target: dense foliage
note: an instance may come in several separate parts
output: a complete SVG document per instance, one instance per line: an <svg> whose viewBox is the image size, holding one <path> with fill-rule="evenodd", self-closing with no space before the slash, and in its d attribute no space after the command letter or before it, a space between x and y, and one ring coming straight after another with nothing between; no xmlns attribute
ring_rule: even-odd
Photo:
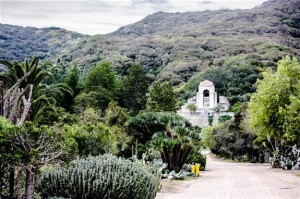
<svg viewBox="0 0 300 199"><path fill-rule="evenodd" d="M226 96L232 105L238 102L248 102L251 93L255 92L255 87L253 86L258 78L262 78L260 73L266 66L262 61L249 57L243 54L237 56L229 58L221 67L213 67L192 77L185 88L180 94L182 99L194 95L200 82L207 79L213 82L219 94Z"/></svg>
<svg viewBox="0 0 300 199"><path fill-rule="evenodd" d="M67 140L59 135L59 134L52 129L45 126L41 126L39 127L32 123L28 122L19 127L7 123L6 119L1 118L0 126L1 130L0 135L0 140L1 144L0 153L1 164L0 180L1 186L4 187L3 184L9 184L7 188L9 189L9 197L14 197L15 193L14 186L15 180L18 185L16 194L19 198L23 196L22 185L26 183L24 195L26 199L32 198L34 191L34 184L37 172L38 172L39 168L46 164L56 163L59 158L63 157L67 160L66 155L71 151L72 145L71 143L67 144ZM9 174L9 179L4 176ZM15 173L18 177L15 179ZM0 193L2 197L2 189Z"/></svg>
<svg viewBox="0 0 300 199"><path fill-rule="evenodd" d="M73 112L72 106L73 107L75 102L74 101L77 95L80 94L80 93L83 88L83 86L80 81L80 77L79 70L75 67L71 69L70 70L66 76L64 77L63 82L64 83L72 89L73 93L74 94L66 93L64 94L60 104L66 111Z"/></svg>
<svg viewBox="0 0 300 199"><path fill-rule="evenodd" d="M125 106L131 111L133 115L135 115L141 110L145 109L147 100L146 94L148 91L148 78L144 72L144 70L142 66L137 64L134 64L130 67L128 76L124 79L124 98Z"/></svg>
<svg viewBox="0 0 300 199"><path fill-rule="evenodd" d="M100 60L106 59L112 61L119 72L125 74L129 66L134 62L140 63L144 66L147 73L152 80L159 79L163 81L169 81L173 85L179 85L188 81L195 73L200 72L211 67L221 68L228 59L237 55L243 54L263 62L268 66L275 66L277 61L287 53L299 55L299 15L297 10L299 7L299 0L278 0L266 2L262 5L252 9L242 10L226 10L182 13L165 13L161 12L153 14L138 22L121 28L117 31L107 35L97 35L83 40L62 55L62 62L70 62L74 65L80 66L82 72L85 73Z"/></svg>
<svg viewBox="0 0 300 199"><path fill-rule="evenodd" d="M139 22L122 28L112 34L87 37L56 28L40 29L19 27L1 24L0 45L4 47L0 52L0 57L10 61L0 61L1 98L0 103L0 151L0 197L33 199L35 180L40 177L38 186L44 196L59 196L71 198L154 198L157 190L156 178L143 170L140 164L108 155L97 156L106 153L127 157L131 156L151 160L150 156L160 158L169 171L180 172L184 163L200 163L204 168L206 159L199 153L203 144L222 157L241 160L256 158L261 149L271 147L283 147L286 142L299 143L300 71L298 59L288 57L275 64L285 54L299 55L299 18L297 11L300 3L296 0L274 0L250 10L224 10L176 14L156 13ZM219 117L219 125L201 129L193 126L186 120L173 113L178 109L179 97L183 100L194 95L200 82L205 79L213 81L219 94L227 96L232 106L230 111L236 112L234 118L224 115ZM42 58L59 58L56 66L49 61L40 62L37 57L23 62L9 62L15 59L22 59L32 53L37 53ZM219 114L223 109L218 106L213 110ZM189 110L194 113L197 107L189 106ZM77 44L69 46L81 37ZM213 116L208 119L212 125ZM250 98L249 109L247 104Z"/></svg>
<svg viewBox="0 0 300 199"><path fill-rule="evenodd" d="M153 85L152 89L150 90L149 97L147 103L147 108L151 111L155 111L159 112L161 111L174 112L178 109L177 104L177 99L176 95L171 86L168 82L166 83L155 82Z"/></svg>
<svg viewBox="0 0 300 199"><path fill-rule="evenodd" d="M35 120L41 123L45 122L43 116L44 112L55 112L55 108L54 108L61 97L65 94L73 95L72 89L65 84L58 83L46 84L46 81L54 78L52 72L58 67L49 64L45 66L39 63L39 58L36 57L29 61L25 59L23 63L17 62L0 61L0 63L4 68L4 72L0 74L0 80L4 82L4 87L8 88L12 87L19 82L20 82L19 88L23 91L28 89L31 84L32 88L31 90L32 96L31 109L30 120Z"/></svg>
<svg viewBox="0 0 300 199"><path fill-rule="evenodd" d="M187 158L186 162L184 163L189 164L200 164L200 170L203 171L205 170L206 166L206 156L202 154L199 148L197 149L198 145L197 147L194 147Z"/></svg>
<svg viewBox="0 0 300 199"><path fill-rule="evenodd" d="M129 134L131 135L141 143L145 144L151 140L153 135L158 132L166 130L168 126L169 127L182 126L188 128L192 128L192 126L190 122L176 114L167 113L161 112L146 112L138 115L129 119L126 125Z"/></svg>
<svg viewBox="0 0 300 199"><path fill-rule="evenodd" d="M57 55L73 45L83 38L86 38L87 36L78 33L55 27L43 28L41 29L33 27L24 27L4 24L0 24L0 59L20 61L22 61L26 58L30 57L37 56L42 59L46 59L53 58Z"/></svg>
<svg viewBox="0 0 300 199"><path fill-rule="evenodd" d="M213 140L214 144L212 149L211 147L212 152L223 157L232 159L236 159L240 161L245 159L250 160L256 157L257 159L258 152L258 148L254 145L254 141L256 137L257 136L253 134L249 134L242 131L233 124L229 122L220 125L213 130Z"/></svg>
<svg viewBox="0 0 300 199"><path fill-rule="evenodd" d="M263 73L263 80L257 81L257 92L251 96L251 100L249 104L249 108L251 116L250 122L253 128L256 130L258 135L261 140L266 140L270 142L275 142L275 146L279 142L289 141L294 142L300 142L299 123L299 102L300 98L299 94L300 88L300 64L296 58L285 57L284 59L278 62L278 66L276 72L270 69Z"/></svg>
<svg viewBox="0 0 300 199"><path fill-rule="evenodd" d="M118 100L121 95L122 91L122 82L117 76L115 72L112 68L111 63L107 62L101 62L96 66L87 74L85 78L84 85L85 92L77 97L78 98L74 100L78 103L80 103L78 107L82 110L90 106L99 109L104 110L108 107L109 102ZM87 102L91 100L93 106ZM85 93L86 95L88 97L85 97Z"/></svg>
<svg viewBox="0 0 300 199"><path fill-rule="evenodd" d="M55 70L57 67L48 62L40 64L38 57L29 61L17 62L0 61L5 71L0 75L1 83L1 115L6 118L1 119L1 131L0 140L1 144L0 153L1 162L0 183L0 196L31 199L34 194L35 179L40 167L46 164L57 163L63 165L78 156L83 157L90 155L97 155L105 153L120 153L120 155L131 139L126 133L123 127L129 116L126 110L118 106L116 102L108 101L106 107L105 115L101 115L102 111L91 108L82 109L81 116L77 115L73 115L63 109L60 105L67 101L67 111L73 112L72 102L74 98L73 94L78 95L82 91L78 73L75 67L64 79L55 77ZM100 78L101 82L92 74L96 73L92 71L85 84L82 92L86 92L94 87L98 87L102 88L106 86L113 85L116 75L110 67L110 65L104 65L100 70L104 76L107 71L111 71L107 78ZM58 82L59 79L64 82ZM46 124L50 126L41 125Z"/></svg>
<svg viewBox="0 0 300 199"><path fill-rule="evenodd" d="M190 153L194 147L199 150L201 146L199 145L200 137L200 132L197 127L193 127L188 121L181 117L175 114L163 112L159 113L155 112L145 112L147 113L142 113L133 118L128 121L127 126L129 133L137 140L141 143L146 144L148 143L155 150L159 151L162 161L167 164L167 169L172 172L173 170L177 173L181 170L188 157ZM200 157L202 155L194 153L194 156Z"/></svg>
<svg viewBox="0 0 300 199"><path fill-rule="evenodd" d="M243 105L238 112L235 113L235 117L233 120L225 121L216 126L209 126L202 129L201 134L203 143L206 147L210 148L212 152L222 157L229 158L233 160L258 160L259 146L254 142L258 135L247 129L250 124L246 123L248 115L247 110L247 106Z"/></svg>
<svg viewBox="0 0 300 199"><path fill-rule="evenodd" d="M267 66L275 66L277 61L286 54L299 55L299 15L297 11L299 4L299 0L278 0L267 2L260 6L245 10L226 10L180 13L165 13L161 12L153 14L138 22L121 28L116 32L106 35L97 35L89 37L83 37L80 41L63 51L56 47L57 53L50 53L52 58L57 57L64 64L70 67L76 65L83 76L101 60L110 60L115 70L122 75L128 74L128 68L134 63L142 64L151 81L159 80L168 81L173 85L180 87L196 74L212 67L219 69L226 67L226 61L232 57L243 55L263 63ZM39 29L2 25L0 36L3 51L1 58L22 60L29 55L28 51L34 51L36 46L24 47L23 43L35 43L36 39L31 38L41 38L43 42L38 43L46 52L53 47L45 43L54 43L59 46L69 42L64 42L66 38L71 38L71 43L79 36L74 33L65 33L66 31L57 28ZM232 93L240 92L233 87ZM40 32L37 37L31 32ZM14 55L4 55L11 52L15 51ZM227 93L221 92L226 95L232 91ZM25 41L20 42L20 38Z"/></svg>

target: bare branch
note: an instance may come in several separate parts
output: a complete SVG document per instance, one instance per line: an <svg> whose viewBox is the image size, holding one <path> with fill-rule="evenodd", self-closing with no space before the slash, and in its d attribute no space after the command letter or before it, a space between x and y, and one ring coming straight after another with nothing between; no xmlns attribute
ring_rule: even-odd
<svg viewBox="0 0 300 199"><path fill-rule="evenodd" d="M10 94L15 89L18 87L19 87L19 86L32 72L32 70L31 70L27 73L21 78L8 90L4 96L4 100L7 99L7 98Z"/></svg>
<svg viewBox="0 0 300 199"><path fill-rule="evenodd" d="M26 119L31 106L31 101L33 86L34 85L30 84L30 88L28 89L30 89L27 101L24 95L23 98L22 96L24 106L23 111L21 118L18 122L17 125L19 126L23 125L23 124Z"/></svg>

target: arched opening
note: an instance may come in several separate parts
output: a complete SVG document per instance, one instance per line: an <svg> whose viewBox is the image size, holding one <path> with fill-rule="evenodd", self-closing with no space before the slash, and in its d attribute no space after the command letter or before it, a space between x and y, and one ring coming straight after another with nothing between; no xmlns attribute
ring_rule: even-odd
<svg viewBox="0 0 300 199"><path fill-rule="evenodd" d="M204 90L203 93L204 97L209 97L209 91L208 90Z"/></svg>
<svg viewBox="0 0 300 199"><path fill-rule="evenodd" d="M209 90L204 90L203 93L203 107L209 107L209 100L210 102L209 97L210 95Z"/></svg>

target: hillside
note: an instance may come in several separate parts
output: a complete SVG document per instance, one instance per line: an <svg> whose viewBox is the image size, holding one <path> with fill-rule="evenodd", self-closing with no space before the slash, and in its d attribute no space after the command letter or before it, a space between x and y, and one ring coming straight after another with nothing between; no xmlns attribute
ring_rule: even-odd
<svg viewBox="0 0 300 199"><path fill-rule="evenodd" d="M138 62L144 65L150 77L154 79L169 80L174 85L178 85L187 81L196 73L204 70L210 67L216 67L223 66L229 58L239 55L246 55L246 58L252 57L262 61L268 66L274 66L276 61L285 55L290 54L300 56L300 4L299 0L271 0L255 8L246 10L227 10L198 12L176 13L165 13L161 12L153 14L138 22L121 28L115 32L107 35L98 35L84 39L70 49L62 56L62 60L73 65L80 66L84 73L97 62L104 59L112 61L117 71L121 73L126 73L126 70L132 62Z"/></svg>
<svg viewBox="0 0 300 199"><path fill-rule="evenodd" d="M17 26L4 24L0 24L0 59L11 60L24 60L24 58L32 56L38 56L42 59L53 58L59 54L65 52L66 49L75 44L82 38L87 37L87 36L78 33L55 27L44 28L26 27Z"/></svg>
<svg viewBox="0 0 300 199"><path fill-rule="evenodd" d="M288 54L300 56L300 0L270 0L259 6L252 9L242 10L227 10L180 13L165 13L161 12L153 14L136 23L125 26L110 34L105 35L85 36L57 28L50 28L42 29L4 25L1 25L0 40L0 58L9 59L22 59L32 54L38 54L42 59L47 57L59 59L67 65L77 65L81 70L83 75L100 60L111 60L115 69L121 74L126 74L129 66L135 61L144 65L150 78L170 81L172 85L182 87L193 76L211 68L225 67L230 59L241 58L247 60L253 58L262 62L266 66L273 66L283 56Z"/></svg>

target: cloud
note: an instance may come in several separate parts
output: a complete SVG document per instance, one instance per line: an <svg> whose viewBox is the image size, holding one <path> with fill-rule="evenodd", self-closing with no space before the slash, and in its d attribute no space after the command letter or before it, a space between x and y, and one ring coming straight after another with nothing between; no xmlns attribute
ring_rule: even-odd
<svg viewBox="0 0 300 199"><path fill-rule="evenodd" d="M56 26L86 34L99 34L108 33L116 30L120 27L140 20L148 15L158 11L171 12L201 11L209 9L213 10L225 8L229 9L244 8L251 8L264 2L264 0L255 0L251 1L241 0L66 0L62 1L58 0L0 0L0 22L3 23L39 27Z"/></svg>
<svg viewBox="0 0 300 199"><path fill-rule="evenodd" d="M135 4L143 4L147 3L154 4L164 4L168 2L168 0L132 0L132 3Z"/></svg>

